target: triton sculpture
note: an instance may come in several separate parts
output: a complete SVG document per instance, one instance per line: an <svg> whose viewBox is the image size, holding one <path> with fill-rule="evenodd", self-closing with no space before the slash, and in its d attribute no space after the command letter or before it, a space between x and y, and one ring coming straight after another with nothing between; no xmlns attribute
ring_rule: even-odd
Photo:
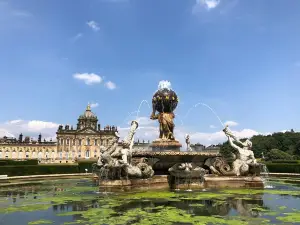
<svg viewBox="0 0 300 225"><path fill-rule="evenodd" d="M100 180L103 179L108 179L112 180L124 178L128 179L133 178L151 178L154 174L152 167L145 163L141 159L139 162L135 163L132 162L132 151L133 139L136 131L138 127L138 123L136 121L132 121L130 130L127 137L122 141L122 148L119 150L118 145L119 136L117 132L116 137L110 144L107 148L102 148L101 152L101 156L99 158L97 163L93 165L93 172L96 173Z"/></svg>
<svg viewBox="0 0 300 225"><path fill-rule="evenodd" d="M251 149L252 145L251 141L247 139L245 142L241 142L230 130L227 125L223 131L227 137L230 145L236 152L231 152L234 160L231 166L229 165L228 160L224 157L220 157L210 158L206 160L205 165L208 166L213 174L221 175L226 176L234 175L236 176L259 175L261 168L262 164L257 163L256 159L255 159L253 151ZM244 147L239 147L235 142Z"/></svg>

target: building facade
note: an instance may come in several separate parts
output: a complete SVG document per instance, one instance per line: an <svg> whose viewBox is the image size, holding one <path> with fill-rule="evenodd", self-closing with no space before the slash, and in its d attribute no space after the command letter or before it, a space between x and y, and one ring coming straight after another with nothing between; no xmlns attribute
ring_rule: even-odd
<svg viewBox="0 0 300 225"><path fill-rule="evenodd" d="M88 105L84 113L79 116L77 125L75 129L71 126L67 125L59 125L56 135L56 142L51 141L42 141L42 135L40 134L37 141L34 140L27 137L23 140L23 135L19 134L19 139L5 137L0 139L0 159L13 159L17 160L30 159L38 159L40 163L70 163L74 162L78 159L97 159L100 154L100 149L107 147L111 140L116 138L117 126L105 126L102 130L100 123L99 125L97 117L91 110L90 105Z"/></svg>
<svg viewBox="0 0 300 225"><path fill-rule="evenodd" d="M96 160L100 155L100 149L108 147L111 142L115 140L118 131L116 126L106 126L102 128L98 121L97 117L91 110L90 105L89 104L83 114L79 116L77 124L75 128L69 125L60 125L56 133L56 141L49 140L51 141L42 140L42 136L41 133L36 141L26 135L25 139L21 133L18 138L19 139L7 137L0 138L0 159L12 159L16 160L33 159L38 159L40 163L72 163L78 160L85 159L91 159ZM137 140L133 146L133 151L150 151L152 150L150 141L141 141ZM198 144L191 145L192 151L211 151L218 152L220 149L220 145L213 145L206 147L198 143Z"/></svg>

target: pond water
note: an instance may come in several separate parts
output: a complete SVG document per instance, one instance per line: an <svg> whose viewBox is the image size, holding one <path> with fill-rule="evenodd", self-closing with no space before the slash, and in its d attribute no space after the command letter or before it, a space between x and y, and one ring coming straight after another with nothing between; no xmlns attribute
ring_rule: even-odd
<svg viewBox="0 0 300 225"><path fill-rule="evenodd" d="M281 179L271 180L269 184L273 188L263 189L233 189L205 190L188 192L184 191L178 191L174 192L167 190L135 192L109 193L99 193L96 185L90 179L48 181L38 185L0 188L0 224L7 225L40 224L107 224L111 225L124 224L146 225L151 224L165 225L194 224L290 224L300 224L300 180L294 179Z"/></svg>

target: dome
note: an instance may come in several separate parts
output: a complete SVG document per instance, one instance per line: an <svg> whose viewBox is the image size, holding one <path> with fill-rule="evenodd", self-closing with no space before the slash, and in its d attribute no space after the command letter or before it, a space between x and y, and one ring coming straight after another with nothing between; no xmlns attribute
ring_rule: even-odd
<svg viewBox="0 0 300 225"><path fill-rule="evenodd" d="M80 116L80 118L97 118L97 117L91 110L90 104L89 103L83 115Z"/></svg>

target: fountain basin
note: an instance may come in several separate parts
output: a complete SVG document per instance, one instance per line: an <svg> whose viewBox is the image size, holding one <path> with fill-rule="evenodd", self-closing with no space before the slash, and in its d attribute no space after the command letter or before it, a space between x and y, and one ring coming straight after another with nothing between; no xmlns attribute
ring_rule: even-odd
<svg viewBox="0 0 300 225"><path fill-rule="evenodd" d="M185 163L192 162L198 166L202 167L203 166L206 159L216 157L220 154L213 152L186 152L164 151L139 151L133 153L133 159L138 160L142 159L140 158L145 158L145 159L149 165L151 165L155 173L155 175L169 175L169 173L168 169L178 163Z"/></svg>
<svg viewBox="0 0 300 225"><path fill-rule="evenodd" d="M111 191L130 190L136 190L134 189L143 190L170 189L190 190L205 189L210 188L214 189L225 188L264 188L264 183L262 177L240 177L224 176L220 177L212 175L205 175L203 182L196 178L186 179L176 178L170 175L154 175L153 177L148 179L108 180L103 180L99 181L99 187L100 191L106 191L113 192Z"/></svg>

